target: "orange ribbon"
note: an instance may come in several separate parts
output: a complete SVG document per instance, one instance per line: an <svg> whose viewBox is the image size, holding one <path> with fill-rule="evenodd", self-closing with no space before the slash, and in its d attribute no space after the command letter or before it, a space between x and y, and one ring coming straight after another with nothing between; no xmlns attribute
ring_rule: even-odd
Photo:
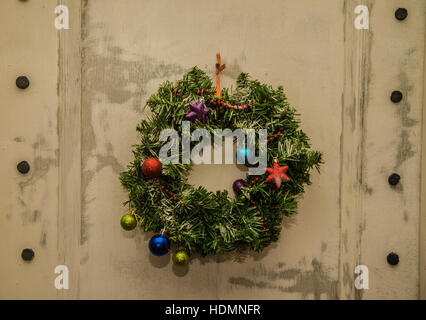
<svg viewBox="0 0 426 320"><path fill-rule="evenodd" d="M221 58L220 53L217 53L216 55L217 59L216 68L216 83L217 81L216 87L216 91L215 96L219 99L221 98L220 79L220 72L221 72L225 69L226 65L224 63L222 66L221 62Z"/></svg>

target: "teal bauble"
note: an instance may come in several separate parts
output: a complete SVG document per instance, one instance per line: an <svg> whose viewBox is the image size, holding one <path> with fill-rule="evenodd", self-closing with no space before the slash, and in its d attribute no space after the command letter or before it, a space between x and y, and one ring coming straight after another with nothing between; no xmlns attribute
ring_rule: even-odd
<svg viewBox="0 0 426 320"><path fill-rule="evenodd" d="M244 164L247 166L251 165L250 161L251 162L253 162L254 155L252 151L248 148L244 147L245 148L241 148L237 149L236 156L237 160L237 164ZM243 162L243 163L240 162L244 161Z"/></svg>

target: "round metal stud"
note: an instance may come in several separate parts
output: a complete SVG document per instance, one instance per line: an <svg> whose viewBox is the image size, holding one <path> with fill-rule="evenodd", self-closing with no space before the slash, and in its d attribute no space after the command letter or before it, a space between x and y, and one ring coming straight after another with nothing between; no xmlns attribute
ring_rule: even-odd
<svg viewBox="0 0 426 320"><path fill-rule="evenodd" d="M403 97L402 93L399 91L393 91L390 98L393 103L397 103L401 101Z"/></svg>
<svg viewBox="0 0 426 320"><path fill-rule="evenodd" d="M398 184L400 180L400 176L398 174L394 173L393 173L388 177L388 181L390 185L394 186Z"/></svg>
<svg viewBox="0 0 426 320"><path fill-rule="evenodd" d="M398 254L397 254L393 252L392 252L387 255L387 260L388 264L392 265L393 266L397 265L399 262L399 258Z"/></svg>
<svg viewBox="0 0 426 320"><path fill-rule="evenodd" d="M408 12L407 9L403 8L398 8L395 12L395 18L400 21L404 20L408 16Z"/></svg>
<svg viewBox="0 0 426 320"><path fill-rule="evenodd" d="M27 174L29 172L30 168L30 166L28 162L26 161L21 161L17 166L17 170L22 174Z"/></svg>
<svg viewBox="0 0 426 320"><path fill-rule="evenodd" d="M19 76L16 80L16 86L21 89L25 89L29 87L30 83L28 78L25 76Z"/></svg>
<svg viewBox="0 0 426 320"><path fill-rule="evenodd" d="M27 248L22 250L21 256L24 261L32 261L35 255L34 251L31 249Z"/></svg>

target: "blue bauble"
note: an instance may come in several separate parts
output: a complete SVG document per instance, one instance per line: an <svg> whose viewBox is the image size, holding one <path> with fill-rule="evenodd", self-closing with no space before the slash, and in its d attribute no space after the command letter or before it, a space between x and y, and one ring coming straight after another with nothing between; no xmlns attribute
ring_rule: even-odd
<svg viewBox="0 0 426 320"><path fill-rule="evenodd" d="M238 160L240 156L243 160L244 158L244 164L246 165L250 165L249 161L252 161L253 157L253 154L251 150L247 148L239 148L236 153L237 163L238 165Z"/></svg>
<svg viewBox="0 0 426 320"><path fill-rule="evenodd" d="M153 254L157 256L162 256L166 254L169 250L170 246L170 242L169 241L165 236L164 234L160 234L152 237L149 242L149 248L152 254Z"/></svg>

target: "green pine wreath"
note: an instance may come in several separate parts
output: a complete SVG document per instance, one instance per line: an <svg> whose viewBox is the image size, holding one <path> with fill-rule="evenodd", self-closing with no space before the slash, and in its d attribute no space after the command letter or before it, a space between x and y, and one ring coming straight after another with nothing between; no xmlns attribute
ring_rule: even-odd
<svg viewBox="0 0 426 320"><path fill-rule="evenodd" d="M299 127L298 113L288 103L282 86L275 89L256 80L250 80L248 74L242 72L238 77L235 90L223 89L220 100L214 96L215 90L208 75L195 66L180 80L174 83L167 81L161 85L157 93L150 97L145 107L149 107L152 113L146 120L142 120L137 129L141 135L140 143L134 146L134 159L125 172L120 173L120 180L130 197L124 204L130 207L132 214L144 231L163 232L177 251L204 256L234 251L252 250L259 251L278 239L281 230L283 216L290 216L296 213L298 196L304 192L304 184L310 185L310 170L315 167L318 172L322 163L322 154L318 151L310 150L309 138ZM147 158L159 158L159 151L165 142L159 140L160 130L172 128L181 133L181 124L189 109L189 103L195 103L203 99L210 110L205 123L198 121L191 123L191 130L198 128L205 128L209 130L229 128L233 130L239 128L268 129L267 152L267 167L271 168L275 160L280 166L288 166L289 181L282 183L279 189L265 182L268 172L261 176L247 176L240 194L234 199L228 196L227 191L208 192L204 187L195 187L186 182L192 165L176 164L171 163L162 166L161 176L154 178L149 178L142 173L141 165ZM191 148L196 144L192 141Z"/></svg>

